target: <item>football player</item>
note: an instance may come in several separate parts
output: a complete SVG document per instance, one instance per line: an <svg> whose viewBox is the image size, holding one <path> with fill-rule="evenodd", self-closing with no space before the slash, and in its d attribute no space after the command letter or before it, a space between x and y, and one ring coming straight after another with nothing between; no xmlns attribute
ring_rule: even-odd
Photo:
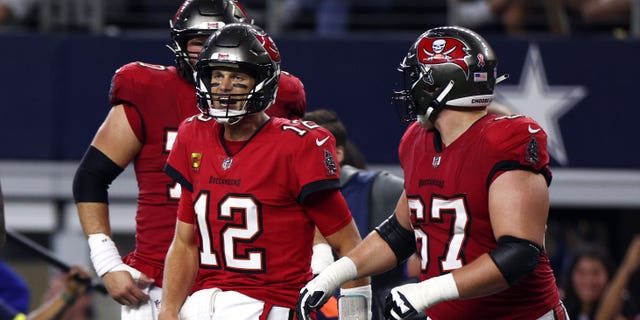
<svg viewBox="0 0 640 320"><path fill-rule="evenodd" d="M395 212L373 232L354 250L328 267L302 289L298 303L299 319L310 319L309 313L323 304L344 281L388 270L417 251L421 258L420 282L402 285L392 289L386 300L385 315L388 319L410 319L427 317L434 319L567 319L544 246L544 237L549 208L549 185L551 181L546 133L533 119L520 115L501 116L487 112L486 107L491 103L495 84L505 78L496 76L497 59L489 43L477 33L462 27L439 27L424 32L412 46L399 67L406 77L406 89L397 91L397 100L407 108L408 120L417 119L406 131L400 142L399 156L405 179L404 190L397 204Z"/></svg>
<svg viewBox="0 0 640 320"><path fill-rule="evenodd" d="M189 118L182 123L164 170L183 187L178 210L178 219L175 236L167 254L160 319L254 319L287 320L293 318L299 290L312 278L310 265L315 226L320 230L333 249L341 256L360 243L360 236L339 188L339 171L335 150L335 139L327 130L310 122L268 117L265 111L274 100L280 74L280 54L274 42L263 30L250 24L238 23L224 26L208 39L196 65L196 81L200 114ZM368 277L346 284L343 293L372 297ZM198 290L189 295L194 284Z"/></svg>
<svg viewBox="0 0 640 320"><path fill-rule="evenodd" d="M141 62L132 62L118 69L112 79L110 94L111 109L81 161L74 177L73 192L81 224L88 239L93 264L97 274L101 276L112 298L122 305L122 319L156 319L161 296L162 279L165 256L172 239L175 227L177 207L181 189L162 171L181 121L198 112L193 74L193 66L206 38L217 29L229 23L250 21L243 9L235 0L190 0L184 2L170 22L172 43L170 47L175 54L176 66L155 65ZM134 251L122 258L111 238L107 187L132 161L139 189L136 217L136 242ZM304 89L299 79L286 73L282 78L285 89L270 109L275 113L294 117L303 115L306 104Z"/></svg>

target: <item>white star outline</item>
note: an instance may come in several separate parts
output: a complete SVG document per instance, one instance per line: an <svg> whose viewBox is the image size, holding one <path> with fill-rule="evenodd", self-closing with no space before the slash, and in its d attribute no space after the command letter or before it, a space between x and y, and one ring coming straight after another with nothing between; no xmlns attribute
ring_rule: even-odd
<svg viewBox="0 0 640 320"><path fill-rule="evenodd" d="M539 48L536 44L531 43L529 47L518 85L502 85L496 86L496 100L508 106L518 113L529 116L538 122L548 135L548 147L549 153L560 165L565 166L569 163L568 157L562 137L559 122L560 118L587 96L588 91L586 86L571 86L567 85L561 86L549 86Z"/></svg>

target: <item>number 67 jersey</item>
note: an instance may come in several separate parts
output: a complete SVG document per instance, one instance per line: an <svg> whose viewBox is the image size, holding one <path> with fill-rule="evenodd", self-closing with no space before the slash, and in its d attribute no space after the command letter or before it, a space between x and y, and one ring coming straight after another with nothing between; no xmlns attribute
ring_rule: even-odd
<svg viewBox="0 0 640 320"><path fill-rule="evenodd" d="M310 216L304 209L304 199L314 192L339 188L339 168L335 158L335 140L329 132L311 122L278 118L271 118L247 141L232 153L223 136L224 127L211 118L192 116L181 125L165 169L166 173L181 184L183 192L178 211L178 220L194 225L200 251L200 271L195 288L217 288L237 291L253 298L294 309L300 289L312 278L310 267L315 224L324 235L330 235L347 225L352 219L348 212L327 212L320 216Z"/></svg>
<svg viewBox="0 0 640 320"><path fill-rule="evenodd" d="M408 128L400 143L399 155L405 178L405 189L411 211L411 218L417 242L417 250L421 257L421 281L450 272L472 262L481 255L494 249L497 245L491 225L488 204L489 185L503 172L511 170L526 170L542 174L550 184L549 158L546 147L547 135L534 120L520 115L500 117L489 114L478 120L450 145L444 146L437 130L426 130L416 122ZM546 252L542 251L535 270L509 288L494 295L473 299L442 302L425 311L433 319L535 319L559 304L559 297L554 276Z"/></svg>

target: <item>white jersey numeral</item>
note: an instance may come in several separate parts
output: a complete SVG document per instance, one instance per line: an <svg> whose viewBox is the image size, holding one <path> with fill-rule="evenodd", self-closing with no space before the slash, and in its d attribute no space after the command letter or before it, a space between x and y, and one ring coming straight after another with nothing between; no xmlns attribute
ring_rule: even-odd
<svg viewBox="0 0 640 320"><path fill-rule="evenodd" d="M463 197L458 198L446 199L433 198L431 204L431 210L429 216L425 218L425 209L422 201L418 198L410 198L408 202L411 213L416 215L416 220L420 221L428 218L431 223L443 222L443 214L451 214L453 218L453 223L450 227L449 234L450 235L446 242L445 251L440 257L440 271L447 272L459 268L463 266L461 251L466 238L466 234L468 226L468 214ZM429 243L428 236L422 229L414 228L416 240L421 243L420 254L422 258L421 265L421 270L426 271L429 263Z"/></svg>
<svg viewBox="0 0 640 320"><path fill-rule="evenodd" d="M215 239L221 239L220 247L226 268L241 271L263 271L265 266L264 248L256 248L239 252L237 248L238 243L251 243L261 234L261 215L260 206L254 198L249 196L230 195L222 199L218 205L219 211L217 217L210 217L209 193L201 193L194 204L194 208L197 216L198 229L201 239L201 246L200 259L202 267L215 268L222 267L219 260L220 254L213 249ZM212 234L209 219L214 219L222 221L230 221L221 229L219 238ZM242 215L241 224L232 223L234 215Z"/></svg>
<svg viewBox="0 0 640 320"><path fill-rule="evenodd" d="M293 125L284 125L282 126L282 130L291 130L295 132L300 136L304 136L309 130L311 130L321 127L313 122L309 121L307 121L295 120L290 123Z"/></svg>
<svg viewBox="0 0 640 320"><path fill-rule="evenodd" d="M175 202L179 201L181 194L181 185L176 182L167 185L167 194L169 202ZM177 129L165 129L165 139L164 152L167 153L171 151L174 143L177 137Z"/></svg>

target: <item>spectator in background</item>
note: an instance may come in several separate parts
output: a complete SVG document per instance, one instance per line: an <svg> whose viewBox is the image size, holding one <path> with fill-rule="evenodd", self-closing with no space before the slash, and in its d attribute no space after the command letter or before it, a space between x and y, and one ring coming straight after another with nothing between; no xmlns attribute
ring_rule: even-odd
<svg viewBox="0 0 640 320"><path fill-rule="evenodd" d="M0 248L3 247L6 241L6 232L4 214L4 199L2 189L0 183Z"/></svg>
<svg viewBox="0 0 640 320"><path fill-rule="evenodd" d="M95 318L93 312L92 304L93 300L93 296L91 291L86 291L82 294L78 293L74 300L76 301L64 312L60 318L60 320L91 320ZM42 297L42 301L48 301L54 299L65 291L68 284L68 274L64 273L60 273L50 277L48 289Z"/></svg>
<svg viewBox="0 0 640 320"><path fill-rule="evenodd" d="M0 300L0 320L57 320L68 319L79 320L83 318L64 318L67 312L75 303L79 297L83 296L87 288L86 282L81 279L89 279L89 274L85 270L78 266L74 266L70 271L65 274L64 279L64 289L58 294L50 298L39 307L27 315L14 309L2 300Z"/></svg>
<svg viewBox="0 0 640 320"><path fill-rule="evenodd" d="M38 0L0 0L0 27L7 24L14 23L18 23L24 19L25 19L28 14L36 5Z"/></svg>
<svg viewBox="0 0 640 320"><path fill-rule="evenodd" d="M630 276L638 268L640 251L640 238L636 238L629 247L625 260L616 276L616 284L611 280L615 271L613 260L603 246L590 243L581 245L576 250L568 271L569 273L565 280L564 291L564 300L570 318L575 320L618 319L621 315L625 320L638 311L633 302L623 295ZM600 316L596 316L600 310Z"/></svg>
<svg viewBox="0 0 640 320"><path fill-rule="evenodd" d="M514 35L525 33L525 17L527 10L525 0L447 0L448 7L449 23L454 25L458 25L473 28L478 28L497 23L501 23L507 34Z"/></svg>
<svg viewBox="0 0 640 320"><path fill-rule="evenodd" d="M30 296L29 287L22 277L2 261L0 261L0 299L17 311L24 313L28 311L30 300Z"/></svg>
<svg viewBox="0 0 640 320"><path fill-rule="evenodd" d="M577 12L586 30L604 26L607 27L615 27L613 26L625 27L629 25L632 2L632 0L566 0L566 5L569 11Z"/></svg>
<svg viewBox="0 0 640 320"><path fill-rule="evenodd" d="M361 235L365 236L391 214L395 207L395 203L402 192L403 182L402 178L385 171L379 171L361 170L366 167L366 162L358 150L352 150L355 146L348 138L347 130L335 111L324 109L318 109L305 114L303 120L312 121L330 131L336 139L336 153L341 169L341 175L340 179L342 191L344 193ZM359 154L358 159L356 160L346 158L346 154ZM352 165L355 161L356 166Z"/></svg>
<svg viewBox="0 0 640 320"><path fill-rule="evenodd" d="M633 316L636 320L640 315L640 311L633 301L629 299L628 289L632 276L640 269L640 234L636 234L633 238L628 247L622 263L618 268L615 274L609 283L603 295L596 313L596 320L620 319L620 316Z"/></svg>
<svg viewBox="0 0 640 320"><path fill-rule="evenodd" d="M27 312L29 305L30 295L28 286L24 280L18 274L2 261L0 261L0 300L13 309L23 313ZM4 203L2 190L0 185L0 249L6 241L6 234L4 214Z"/></svg>
<svg viewBox="0 0 640 320"><path fill-rule="evenodd" d="M83 279L89 279L89 275L85 270L78 266L74 266L69 272L65 274L64 289L61 293L54 296L49 299L37 309L25 316L25 312L21 312L16 310L2 298L0 298L0 320L17 320L21 319L38 320L45 320L60 319L65 313L86 290L87 286ZM4 246L6 239L6 233L4 215L4 202L2 190L0 185L0 248Z"/></svg>
<svg viewBox="0 0 640 320"><path fill-rule="evenodd" d="M378 171L364 170L364 159L357 159L361 167L357 167L350 164L355 159L346 159L347 155L360 154L354 145L349 141L346 128L335 112L327 109L318 109L305 114L303 120L312 121L326 129L333 134L336 140L336 152L338 161L341 167L340 183L342 192L347 202L360 233L363 238L392 213L396 202L403 190L403 179L385 171ZM384 299L392 288L408 281L405 275L405 264L401 265L385 273L372 277L372 286L373 294L372 305L373 319L383 319L382 313L384 306ZM328 310L334 310L337 302L332 298L320 311L325 318L332 318ZM315 274L321 271L313 269Z"/></svg>
<svg viewBox="0 0 640 320"><path fill-rule="evenodd" d="M349 30L350 11L352 6L352 0L284 0L280 5L278 17L280 17L278 22L285 28L295 23L303 10L310 10L314 12L316 34L320 36L343 36L347 34ZM368 0L367 3L371 8L381 9L386 8L391 5L392 0Z"/></svg>

